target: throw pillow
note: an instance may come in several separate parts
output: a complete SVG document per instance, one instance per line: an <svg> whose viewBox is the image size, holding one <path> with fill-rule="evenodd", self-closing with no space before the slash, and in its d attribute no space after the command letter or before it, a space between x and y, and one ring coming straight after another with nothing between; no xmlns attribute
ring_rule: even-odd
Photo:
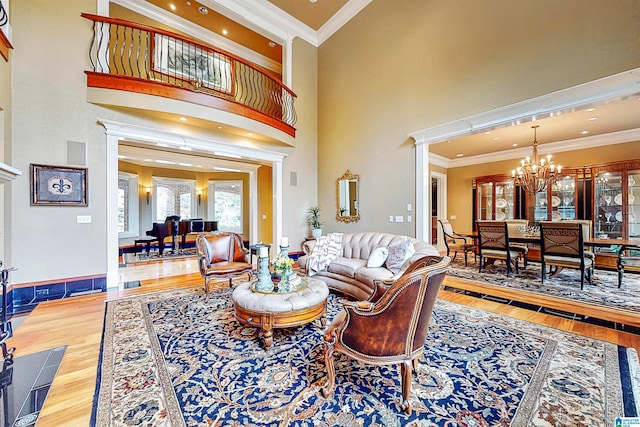
<svg viewBox="0 0 640 427"><path fill-rule="evenodd" d="M370 255L367 262L367 267L382 267L387 259L388 255L388 249L385 247L378 247L373 250Z"/></svg>
<svg viewBox="0 0 640 427"><path fill-rule="evenodd" d="M391 243L388 247L388 254L386 262L386 266L392 273L397 274L400 270L405 260L406 254L409 246L413 246L410 241L405 239L406 240L398 240Z"/></svg>

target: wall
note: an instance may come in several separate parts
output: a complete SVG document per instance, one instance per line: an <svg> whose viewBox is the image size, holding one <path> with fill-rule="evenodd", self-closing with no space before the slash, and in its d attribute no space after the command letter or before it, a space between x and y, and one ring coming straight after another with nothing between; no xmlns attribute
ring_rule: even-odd
<svg viewBox="0 0 640 427"><path fill-rule="evenodd" d="M519 158L511 160L463 167L452 168L448 170L448 215L456 215L456 220L450 220L454 229L462 232L471 230L473 225L472 198L472 179L479 176L499 174L508 174L518 163ZM610 145L602 147L557 153L553 155L554 162L564 167L575 167L631 159L640 159L640 141L623 144Z"/></svg>
<svg viewBox="0 0 640 427"><path fill-rule="evenodd" d="M11 49L9 55L9 63L0 56L0 162L7 163L5 159L10 158L11 136ZM11 253L6 249L10 243L10 232L6 233L10 228L10 207L11 183L6 183L0 186L0 260L3 261L5 267L11 267L11 259L5 259L5 253Z"/></svg>
<svg viewBox="0 0 640 427"><path fill-rule="evenodd" d="M640 25L640 3L632 1L604 2L597 0L522 0L515 2L507 0L404 0L400 2L373 1L320 47L318 55L319 204L327 212L335 212L335 180L347 169L361 176L361 221L355 224L336 223L331 214L326 216L328 231L374 230L415 235L414 224L389 224L389 215L405 215L406 204L415 202L415 149L408 133L538 96L640 66Z"/></svg>

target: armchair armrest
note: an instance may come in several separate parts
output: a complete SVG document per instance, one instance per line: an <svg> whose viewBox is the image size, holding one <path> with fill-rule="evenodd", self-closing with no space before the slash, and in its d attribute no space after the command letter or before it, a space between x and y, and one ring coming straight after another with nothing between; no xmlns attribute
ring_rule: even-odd
<svg viewBox="0 0 640 427"><path fill-rule="evenodd" d="M377 279L373 281L374 287L373 294L366 300L372 302L377 302L388 289L395 281L392 279Z"/></svg>

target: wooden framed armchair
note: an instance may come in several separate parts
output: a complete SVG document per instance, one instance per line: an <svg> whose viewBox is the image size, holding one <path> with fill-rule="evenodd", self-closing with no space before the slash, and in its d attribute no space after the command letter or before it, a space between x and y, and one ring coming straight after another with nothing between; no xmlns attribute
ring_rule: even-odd
<svg viewBox="0 0 640 427"><path fill-rule="evenodd" d="M503 221L477 221L479 255L480 259L479 272L485 267L489 260L494 260L499 259L505 261L507 266L507 277L509 277L513 266L517 274L519 271L518 261L519 257L519 252L510 246L509 233L507 223Z"/></svg>
<svg viewBox="0 0 640 427"><path fill-rule="evenodd" d="M325 333L325 357L328 379L321 393L326 397L330 396L335 386L335 371L333 355L336 350L358 361L378 365L401 364L402 396L401 408L407 413L411 413L410 393L412 372L417 360L423 353L429 323L436 298L450 262L449 257L435 257L438 262L430 265L429 257L419 259L424 265L414 269L409 269L376 301L348 302L344 304L344 311L337 315Z"/></svg>
<svg viewBox="0 0 640 427"><path fill-rule="evenodd" d="M464 252L465 266L468 266L467 255L470 252L474 254L474 261L475 257L476 246L472 238L455 233L450 222L447 220L438 219L443 233L444 241L447 252L446 255L449 256L452 250L454 253L452 261L456 258L458 251Z"/></svg>
<svg viewBox="0 0 640 427"><path fill-rule="evenodd" d="M625 270L640 273L640 243L633 245L623 245L620 249L617 262L618 280L618 288L621 287Z"/></svg>
<svg viewBox="0 0 640 427"><path fill-rule="evenodd" d="M541 231L541 279L543 284L546 276L546 266L549 266L551 274L557 274L563 268L568 268L579 269L581 272L581 289L583 289L585 278L592 284L594 262L590 254L585 251L583 235L584 229L582 224L574 222L563 222L543 221L540 223Z"/></svg>
<svg viewBox="0 0 640 427"><path fill-rule="evenodd" d="M233 278L245 274L248 276L247 280L251 280L252 274L252 264L248 262L249 251L244 248L240 235L234 233L220 232L198 234L196 238L196 249L200 273L205 280L205 295L208 299L209 293L209 284L211 280L228 280L231 287Z"/></svg>

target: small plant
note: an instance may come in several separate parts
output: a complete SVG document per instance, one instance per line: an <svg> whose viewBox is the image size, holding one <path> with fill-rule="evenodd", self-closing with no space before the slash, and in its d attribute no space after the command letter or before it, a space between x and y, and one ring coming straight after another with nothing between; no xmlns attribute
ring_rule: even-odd
<svg viewBox="0 0 640 427"><path fill-rule="evenodd" d="M317 206L311 206L307 211L307 220L311 227L315 229L319 229L322 227L323 223L320 219L320 214L319 216L320 208Z"/></svg>

